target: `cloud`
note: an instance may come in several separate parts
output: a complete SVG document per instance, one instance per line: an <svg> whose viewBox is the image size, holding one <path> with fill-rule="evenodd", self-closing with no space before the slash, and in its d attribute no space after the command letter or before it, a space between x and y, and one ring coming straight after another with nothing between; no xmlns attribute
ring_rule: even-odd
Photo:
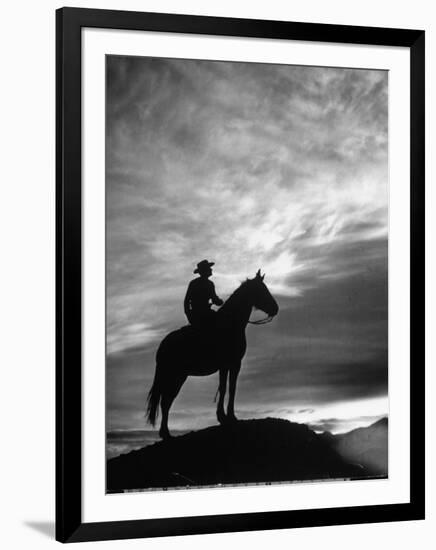
<svg viewBox="0 0 436 550"><path fill-rule="evenodd" d="M148 324L143 322L141 323L120 324L122 325L117 330L111 330L107 338L107 347L109 353L115 353L125 349L134 348L138 346L143 347L150 343L159 340L164 335L163 331L157 328L154 328ZM109 326L114 329L114 324Z"/></svg>
<svg viewBox="0 0 436 550"><path fill-rule="evenodd" d="M380 415L370 416L362 416L347 418L331 418L321 419L318 421L313 423L309 423L309 427L316 432L323 432L327 431L334 434L345 433L355 429L369 426L386 416L384 413Z"/></svg>
<svg viewBox="0 0 436 550"><path fill-rule="evenodd" d="M285 383L294 389L279 399L297 399L299 395L314 403L343 394L353 399L357 394L386 392L387 346L387 153L388 79L385 71L343 69L109 56L107 60L107 135L106 152L107 230L107 353L116 355L118 368L124 368L143 354L147 355L142 382L150 379L154 365L153 354L164 333L185 324L182 301L195 264L204 257L216 261L214 281L219 295L225 298L248 276L252 276L260 266L266 273L266 281L282 310L275 322L249 333L249 347L241 377L252 397L264 379L266 364L274 364L268 375L269 401L280 394ZM111 407L127 398L128 388L117 377ZM241 394L248 408L252 401L242 386ZM188 390L185 405L196 398Z"/></svg>

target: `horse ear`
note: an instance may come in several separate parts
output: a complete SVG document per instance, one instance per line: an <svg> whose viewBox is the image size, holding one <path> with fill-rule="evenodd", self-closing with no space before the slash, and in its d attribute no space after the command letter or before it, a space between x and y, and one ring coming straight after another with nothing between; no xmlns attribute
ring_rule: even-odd
<svg viewBox="0 0 436 550"><path fill-rule="evenodd" d="M265 273L261 276L261 280L263 281L265 277Z"/></svg>
<svg viewBox="0 0 436 550"><path fill-rule="evenodd" d="M261 271L259 268L258 271L256 273L256 278L259 278L257 279L261 278Z"/></svg>

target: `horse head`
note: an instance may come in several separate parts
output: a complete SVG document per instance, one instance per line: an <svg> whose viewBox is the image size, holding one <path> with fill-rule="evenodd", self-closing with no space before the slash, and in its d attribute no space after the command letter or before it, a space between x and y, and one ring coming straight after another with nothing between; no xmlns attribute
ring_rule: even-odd
<svg viewBox="0 0 436 550"><path fill-rule="evenodd" d="M260 268L253 279L249 279L247 282L252 292L252 298L253 306L267 314L268 316L273 317L279 312L279 307L276 301L271 294L264 282L265 273L262 276Z"/></svg>

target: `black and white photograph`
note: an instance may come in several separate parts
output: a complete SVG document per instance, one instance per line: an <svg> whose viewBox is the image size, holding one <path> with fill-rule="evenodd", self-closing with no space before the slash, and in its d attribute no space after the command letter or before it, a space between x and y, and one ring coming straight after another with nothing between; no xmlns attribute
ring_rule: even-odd
<svg viewBox="0 0 436 550"><path fill-rule="evenodd" d="M256 484L337 482L388 479L388 432L389 410L388 373L388 210L389 206L388 135L389 73L383 70L114 55L106 55L106 87L106 489L107 493L212 488Z"/></svg>
<svg viewBox="0 0 436 550"><path fill-rule="evenodd" d="M103 543L102 550L127 550L146 545L147 550L325 550L432 549L436 535L436 493L430 490L436 456L435 419L436 295L431 286L436 277L435 155L431 154L428 137L436 127L436 109L428 108L435 82L436 30L433 3L423 0L408 3L331 1L146 0L60 3L22 1L2 5L2 136L2 370L2 547L8 550L50 550L61 543Z"/></svg>

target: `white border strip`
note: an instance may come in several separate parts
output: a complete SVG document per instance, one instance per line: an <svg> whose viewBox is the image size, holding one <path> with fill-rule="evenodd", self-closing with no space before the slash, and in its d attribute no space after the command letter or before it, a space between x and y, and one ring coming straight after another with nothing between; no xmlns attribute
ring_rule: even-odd
<svg viewBox="0 0 436 550"><path fill-rule="evenodd" d="M236 38L94 29L83 29L83 186L83 286L84 290L82 391L83 413L83 522L90 522L201 515L397 503L409 502L409 348L410 344L409 329L410 268L409 247L410 224L409 213L409 84L410 62L409 49L277 40ZM389 389L390 393L389 446L389 480L321 483L174 491L117 495L105 495L105 172L105 54L225 60L288 64L388 69L390 93L389 106L390 164L389 312Z"/></svg>

